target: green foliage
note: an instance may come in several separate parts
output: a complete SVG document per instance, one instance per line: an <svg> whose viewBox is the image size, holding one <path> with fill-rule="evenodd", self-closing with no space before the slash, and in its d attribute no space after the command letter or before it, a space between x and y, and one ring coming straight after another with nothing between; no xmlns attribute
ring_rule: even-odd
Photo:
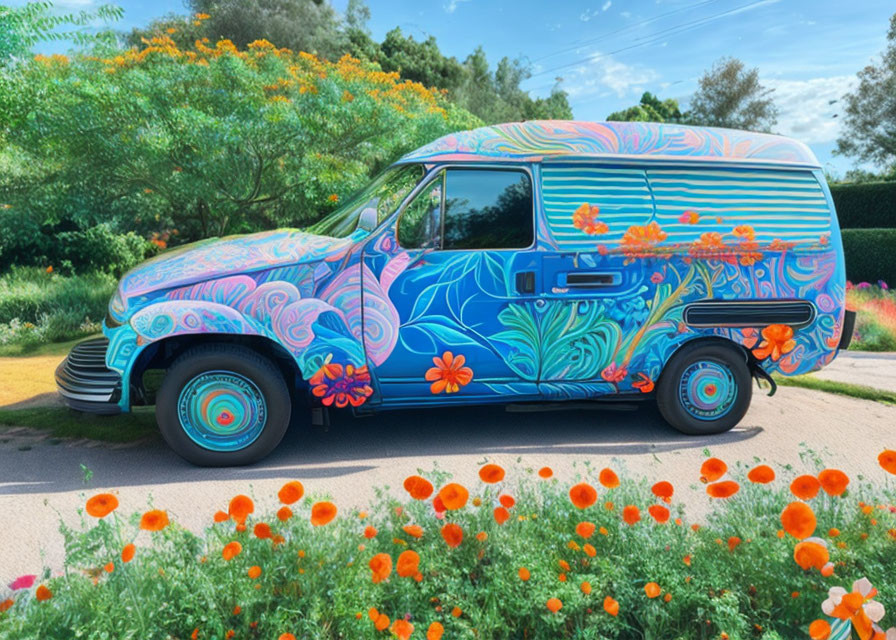
<svg viewBox="0 0 896 640"><path fill-rule="evenodd" d="M837 153L857 157L860 161L873 163L890 171L896 171L896 12L890 20L886 47L878 64L870 64L858 72L858 85L843 98L845 105L840 137L837 141Z"/></svg>
<svg viewBox="0 0 896 640"><path fill-rule="evenodd" d="M846 229L873 228L896 228L896 182L873 182L857 184L834 184L830 188L840 226Z"/></svg>
<svg viewBox="0 0 896 640"><path fill-rule="evenodd" d="M605 119L609 121L621 121L662 122L678 123L684 120L677 100L671 98L662 101L656 96L649 92L644 92L639 104L624 110L611 113Z"/></svg>
<svg viewBox="0 0 896 640"><path fill-rule="evenodd" d="M689 124L758 131L770 131L777 120L777 109L771 96L772 91L759 83L758 69L747 69L742 61L736 58L721 58L699 79L699 88L692 98L689 111L685 114L684 119Z"/></svg>
<svg viewBox="0 0 896 640"><path fill-rule="evenodd" d="M48 569L37 580L53 593L49 602L36 601L33 589L17 593L10 609L0 616L0 637L20 640L89 637L188 638L194 631L201 638L243 637L274 638L288 632L299 638L380 639L391 635L375 629L372 617L408 618L414 628L411 638L422 638L433 621L444 626L446 639L572 638L586 640L601 638L803 638L810 622L823 616L821 606L830 589L866 576L877 590L875 598L889 612L882 626L892 624L896 599L894 513L883 507L865 512L860 505L893 504L896 494L876 464L870 480L855 477L841 498L822 493L810 503L817 519L816 535L825 538L836 572L824 578L817 569L801 570L794 561L795 538L778 536L781 511L793 498L787 486L798 470L778 466L778 478L766 486L747 482L745 464L736 464L729 474L742 485L739 493L728 500L705 500L697 529L673 496L672 520L660 525L646 511L659 503L646 479L625 477L618 488L602 489L597 503L580 511L570 503L567 483L539 479L532 469L512 469L500 486L475 483L468 504L437 519L430 501L399 500L382 490L363 518L358 511L341 508L334 522L313 527L308 516L317 494L291 505L292 516L282 522L274 515L274 496L255 496L260 504L239 532L231 520L211 525L211 513L227 507L228 495L198 507L208 512L210 527L199 536L173 522L159 532L138 531L140 517L129 503L99 520L84 514L81 528L60 527L66 543L66 571L51 577ZM386 580L374 584L369 564L374 554L387 553L394 564L406 549L419 553L419 577L401 577L393 570ZM459 525L465 533L459 547L449 548L438 531L447 523ZM503 526L492 515L502 493L512 494L516 502ZM626 525L620 513L627 504L640 508L641 521ZM575 533L578 522L589 521L598 529L586 540ZM576 477L597 486L597 471L587 464ZM451 477L437 469L426 474L437 488ZM137 544L134 559L122 563L121 550L132 541ZM240 544L239 554L227 561L222 551L230 541ZM252 532L258 523L268 524L275 538L259 537ZM618 617L603 611L606 596L619 602ZM661 597L648 598L644 588L649 581L659 584ZM549 598L559 598L563 608L552 614L546 605ZM416 539L403 529L414 523L424 532ZM362 533L368 524L377 530L368 540ZM524 582L517 573L524 566L532 576ZM250 567L259 567L261 575L249 577Z"/></svg>
<svg viewBox="0 0 896 640"><path fill-rule="evenodd" d="M850 350L879 351L896 351L896 292L886 287L886 282L875 284L861 281L847 289L847 308L857 311L856 323Z"/></svg>
<svg viewBox="0 0 896 640"><path fill-rule="evenodd" d="M64 438L87 439L105 442L121 443L155 439L159 436L153 407L136 407L131 412L114 416L101 416L73 411L63 407L41 407L26 409L0 409L0 426L26 427L50 432L54 438Z"/></svg>
<svg viewBox="0 0 896 640"><path fill-rule="evenodd" d="M116 284L116 278L106 274L95 274L69 277L47 272L43 269L15 267L0 278L0 345L28 345L65 340L97 332Z"/></svg>
<svg viewBox="0 0 896 640"><path fill-rule="evenodd" d="M888 283L896 283L896 262L893 258L896 253L896 228L878 229L842 229L842 235L845 258L847 278L854 283L863 282L875 282L882 280Z"/></svg>

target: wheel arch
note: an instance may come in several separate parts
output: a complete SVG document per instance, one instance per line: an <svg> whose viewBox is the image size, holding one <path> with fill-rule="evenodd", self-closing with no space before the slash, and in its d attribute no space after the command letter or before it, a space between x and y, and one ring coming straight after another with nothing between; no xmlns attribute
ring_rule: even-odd
<svg viewBox="0 0 896 640"><path fill-rule="evenodd" d="M692 348L696 346L709 345L717 345L731 349L744 357L744 361L751 373L759 365L748 349L735 341L725 337L716 335L701 335L682 342L668 355L664 362L658 378L660 378L664 375L668 368L669 363L686 348Z"/></svg>

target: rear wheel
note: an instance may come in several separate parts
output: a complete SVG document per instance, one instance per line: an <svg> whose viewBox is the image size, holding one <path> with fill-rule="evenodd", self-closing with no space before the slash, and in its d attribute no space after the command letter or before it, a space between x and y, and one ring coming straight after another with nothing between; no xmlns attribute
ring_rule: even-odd
<svg viewBox="0 0 896 640"><path fill-rule="evenodd" d="M168 370L157 395L156 416L162 436L175 452L192 463L203 466L225 466L251 464L263 458L275 448L285 434L290 419L291 403L289 392L280 372L271 361L254 351L243 346L218 344L196 347L178 358Z"/></svg>
<svg viewBox="0 0 896 640"><path fill-rule="evenodd" d="M667 422L683 433L697 435L720 433L729 430L738 424L748 410L752 394L751 378L744 355L735 348L716 342L697 342L681 348L663 370L657 388L657 404L660 412Z"/></svg>

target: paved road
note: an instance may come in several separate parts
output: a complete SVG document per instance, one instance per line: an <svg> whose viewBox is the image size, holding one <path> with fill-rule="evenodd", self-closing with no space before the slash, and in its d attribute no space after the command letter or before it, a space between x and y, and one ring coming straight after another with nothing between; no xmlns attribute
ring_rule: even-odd
<svg viewBox="0 0 896 640"><path fill-rule="evenodd" d="M301 479L310 494L330 494L340 507L363 506L372 496L374 486L400 487L401 479L421 468L430 468L436 459L440 467L455 473L460 482L475 483L478 465L489 459L509 467L550 465L564 482L575 475L574 463L589 460L601 466L610 464L653 479L668 479L675 484L678 498L686 501L692 515L699 515L708 501L696 481L704 447L731 462L759 456L773 462L799 464L801 442L809 445L848 473L879 474L875 455L885 447L896 448L896 407L795 388L781 388L773 399L758 394L742 425L725 435L687 438L664 424L652 406L645 404L630 412L590 409L511 414L498 407L399 412L364 418L337 416L328 432L292 430L275 453L264 462L248 468L200 469L183 462L160 442L124 447L35 439L32 432L0 434L0 584L22 573L37 572L44 562L57 569L62 563L58 517L76 525L84 496L100 490L118 490L123 512L143 510L148 498L186 526L199 531L234 493L250 491L264 504L274 506L274 494L286 479ZM90 484L84 485L81 463L94 472Z"/></svg>
<svg viewBox="0 0 896 640"><path fill-rule="evenodd" d="M832 364L811 375L824 379L859 384L889 391L896 392L896 353L853 352L847 351L839 354Z"/></svg>

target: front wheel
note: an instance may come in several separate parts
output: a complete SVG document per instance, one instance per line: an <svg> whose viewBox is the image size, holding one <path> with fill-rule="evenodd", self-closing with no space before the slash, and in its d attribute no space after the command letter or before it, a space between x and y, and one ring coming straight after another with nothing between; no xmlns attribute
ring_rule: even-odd
<svg viewBox="0 0 896 640"><path fill-rule="evenodd" d="M735 348L719 343L696 342L681 348L664 369L657 386L657 405L661 414L667 422L681 432L691 435L700 435L721 433L729 430L739 423L749 408L752 394L751 377L744 355Z"/></svg>
<svg viewBox="0 0 896 640"><path fill-rule="evenodd" d="M200 466L234 466L254 463L269 454L282 439L288 427L291 410L290 394L281 374L271 361L253 350L239 345L213 344L193 348L177 359L168 370L157 395L156 416L161 434L172 449L186 460Z"/></svg>

